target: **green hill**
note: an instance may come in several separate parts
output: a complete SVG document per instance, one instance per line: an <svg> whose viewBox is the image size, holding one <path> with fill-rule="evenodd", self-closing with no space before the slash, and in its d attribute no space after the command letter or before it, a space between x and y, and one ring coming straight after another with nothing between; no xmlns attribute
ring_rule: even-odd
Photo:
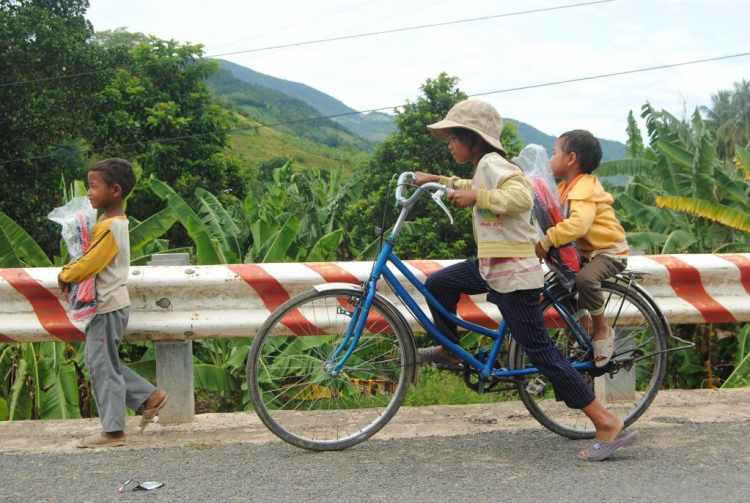
<svg viewBox="0 0 750 503"><path fill-rule="evenodd" d="M277 131L332 147L349 147L364 151L373 150L373 143L353 134L340 124L329 119L311 121L307 120L321 114L306 102L262 85L246 82L235 77L228 70L220 70L218 74L208 78L208 85L221 104L236 111L242 115L261 124L270 125Z"/></svg>
<svg viewBox="0 0 750 503"><path fill-rule="evenodd" d="M352 114L348 116L338 117L334 120L356 135L373 142L382 142L395 128L393 124L393 116L383 113L375 112L368 114L360 114L340 101L322 92L304 84L281 79L260 73L253 70L231 62L219 59L218 62L237 79L271 89L305 102L323 115Z"/></svg>
<svg viewBox="0 0 750 503"><path fill-rule="evenodd" d="M304 84L272 77L234 63L222 60L218 60L224 69L240 80L274 90L302 101L324 115L331 115L353 113L355 115L333 118L336 122L346 127L347 130L361 137L374 142L382 142L395 128L392 115L376 112L365 114L356 114L356 111L335 98ZM525 143L534 143L544 146L551 155L556 137L545 133L526 123L510 118L506 120L516 124L519 128L519 133ZM600 138L604 161L622 159L625 155L625 145L619 142Z"/></svg>
<svg viewBox="0 0 750 503"><path fill-rule="evenodd" d="M370 154L356 149L340 147L336 148L320 144L313 141L284 133L272 128L248 129L259 123L241 115L234 113L235 127L239 129L248 128L247 130L235 132L231 136L231 145L234 152L240 155L247 167L251 170L256 170L264 163L278 159L294 158L301 166L315 166L328 171L336 170L342 163L347 174L366 162Z"/></svg>

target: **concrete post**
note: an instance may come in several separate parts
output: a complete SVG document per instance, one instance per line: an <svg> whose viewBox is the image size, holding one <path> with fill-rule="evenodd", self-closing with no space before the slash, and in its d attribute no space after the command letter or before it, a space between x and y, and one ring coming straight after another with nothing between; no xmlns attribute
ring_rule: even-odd
<svg viewBox="0 0 750 503"><path fill-rule="evenodd" d="M170 396L170 400L159 413L159 423L164 424L184 423L193 421L195 417L195 406L192 340L184 341L155 341L157 382L158 387L166 391ZM154 255L148 265L156 266L163 265L189 265L189 255L184 253ZM168 299L160 299L158 306L167 309L171 304Z"/></svg>

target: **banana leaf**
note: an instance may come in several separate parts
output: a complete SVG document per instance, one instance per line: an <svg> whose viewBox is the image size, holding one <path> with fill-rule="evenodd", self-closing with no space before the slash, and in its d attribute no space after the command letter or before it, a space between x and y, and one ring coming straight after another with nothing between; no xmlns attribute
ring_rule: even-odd
<svg viewBox="0 0 750 503"><path fill-rule="evenodd" d="M738 335L738 351L736 357L737 364L734 370L723 384L721 388L736 388L750 385L750 325L745 325Z"/></svg>
<svg viewBox="0 0 750 503"><path fill-rule="evenodd" d="M238 256L241 254L241 246L238 241L238 237L241 232L234 220L215 196L204 189L198 188L195 193L198 199L203 223L211 234L212 238L218 241L221 245L223 249L228 250Z"/></svg>
<svg viewBox="0 0 750 503"><path fill-rule="evenodd" d="M4 398L0 397L0 421L5 421L8 417L8 406L7 402Z"/></svg>
<svg viewBox="0 0 750 503"><path fill-rule="evenodd" d="M226 366L230 368L244 370L247 363L247 359L250 347L249 345L244 345L237 348L231 355L227 361Z"/></svg>
<svg viewBox="0 0 750 503"><path fill-rule="evenodd" d="M196 245L196 254L200 264L210 265L222 263L222 254L215 242L212 240L209 232L198 216L177 193L166 184L156 179L151 179L148 184L154 192L162 199L166 200L173 210L176 217L186 229Z"/></svg>
<svg viewBox="0 0 750 503"><path fill-rule="evenodd" d="M602 162L596 171L596 176L601 177L628 176L641 176L653 178L656 163L645 159L623 159L619 160Z"/></svg>
<svg viewBox="0 0 750 503"><path fill-rule="evenodd" d="M271 239L267 247L265 243L263 245L267 250L263 256L262 263L285 262L288 253L300 229L300 223L297 218L290 216L284 225Z"/></svg>
<svg viewBox="0 0 750 503"><path fill-rule="evenodd" d="M726 196L741 206L744 211L750 212L750 198L746 193L748 189L747 184L742 186L728 175L719 167L717 167L714 174L720 196Z"/></svg>
<svg viewBox="0 0 750 503"><path fill-rule="evenodd" d="M651 232L637 232L633 233L627 233L627 242L636 250L647 250L652 248L659 247L664 244L668 237L666 234Z"/></svg>
<svg viewBox="0 0 750 503"><path fill-rule="evenodd" d="M165 234L177 220L172 207L167 207L134 226L130 230L129 234L131 253L138 250L155 239Z"/></svg>
<svg viewBox="0 0 750 503"><path fill-rule="evenodd" d="M661 252L663 254L674 254L681 253L686 250L690 246L694 244L699 240L694 235L682 230L676 230L669 234L665 242Z"/></svg>
<svg viewBox="0 0 750 503"><path fill-rule="evenodd" d="M699 200L686 197L675 197L659 196L655 198L657 206L664 208L683 212L708 219L712 221L717 222L729 227L747 232L750 232L750 214L736 210L727 206L703 200Z"/></svg>
<svg viewBox="0 0 750 503"><path fill-rule="evenodd" d="M738 168L742 171L746 179L746 180L750 180L750 150L743 148L736 144L735 148L736 154L735 163Z"/></svg>
<svg viewBox="0 0 750 503"><path fill-rule="evenodd" d="M715 200L714 192L715 186L715 181L713 177L714 171L714 165L716 157L716 149L713 141L709 133L702 127L697 150L694 159L692 168L693 172L693 197L706 200ZM699 113L696 111L695 118L695 122L700 122L701 127L703 123Z"/></svg>
<svg viewBox="0 0 750 503"><path fill-rule="evenodd" d="M0 268L21 267L51 267L52 263L41 248L25 230L21 228L18 224L5 214L0 211Z"/></svg>
<svg viewBox="0 0 750 503"><path fill-rule="evenodd" d="M14 382L10 390L10 402L8 406L9 414L9 421L16 419L30 419L30 413L31 405L27 389L26 382L28 371L28 362L24 359L19 359ZM28 408L28 414L23 410L17 410ZM27 404L24 404L24 398ZM26 407L21 406L26 405Z"/></svg>
<svg viewBox="0 0 750 503"><path fill-rule="evenodd" d="M156 359L145 359L145 355L140 361L136 362L128 363L127 366L139 375L153 384L155 384L157 380L156 367Z"/></svg>
<svg viewBox="0 0 750 503"><path fill-rule="evenodd" d="M656 145L657 149L676 163L685 168L692 170L695 156L687 150L670 142L660 139Z"/></svg>
<svg viewBox="0 0 750 503"><path fill-rule="evenodd" d="M194 376L194 388L213 391L234 391L240 388L238 381L230 372L223 368L214 365L204 364L195 364L193 368Z"/></svg>
<svg viewBox="0 0 750 503"><path fill-rule="evenodd" d="M324 236L315 244L307 257L307 262L323 262L331 259L331 255L339 248L343 240L344 234L343 230L339 229Z"/></svg>
<svg viewBox="0 0 750 503"><path fill-rule="evenodd" d="M37 352L36 347L33 343L25 343L21 345L23 358L27 363L29 367L28 373L31 376L34 388L34 395L35 401L34 406L37 412L41 411L42 388L42 382L40 378L38 360L40 357Z"/></svg>
<svg viewBox="0 0 750 503"><path fill-rule="evenodd" d="M41 395L39 417L43 419L62 419L81 418L79 406L78 385L74 364L63 360L64 343L54 343L43 343L47 350L43 348L41 352L48 354L52 357L41 357L38 362L43 391Z"/></svg>
<svg viewBox="0 0 750 503"><path fill-rule="evenodd" d="M199 264L206 265L220 264L228 262L220 246L210 235L206 228L197 216L193 215L188 215L186 227L189 234L196 244L196 253Z"/></svg>

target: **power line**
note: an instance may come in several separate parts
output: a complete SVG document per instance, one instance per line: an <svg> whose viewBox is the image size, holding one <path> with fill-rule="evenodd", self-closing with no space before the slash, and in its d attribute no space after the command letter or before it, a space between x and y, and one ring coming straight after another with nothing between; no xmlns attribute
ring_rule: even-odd
<svg viewBox="0 0 750 503"><path fill-rule="evenodd" d="M366 37L394 33L474 22L546 12L614 2L618 0L597 0L588 2L552 7L501 14L468 19L422 25L344 36L273 46L204 56L204 59L215 58L232 55L308 45ZM157 62L147 64L97 70L73 74L11 82L0 84L0 88L4 87L86 76L115 71L122 69L132 69L152 66L163 63Z"/></svg>
<svg viewBox="0 0 750 503"><path fill-rule="evenodd" d="M509 17L573 8L598 4L614 2L618 0L596 0L582 3L536 9L467 19L407 27L336 37L315 40L253 49L244 50L207 56L207 58L213 58L246 53L300 46L344 40L394 33L459 24Z"/></svg>
<svg viewBox="0 0 750 503"><path fill-rule="evenodd" d="M353 27L347 29L333 34L330 36L335 36L350 32L355 30L376 24L425 9L447 2L448 0L439 0L439 1L413 9L406 11L377 20ZM242 62L275 54L284 50L292 49L292 47L287 47L285 48L271 51L234 61L236 63Z"/></svg>
<svg viewBox="0 0 750 503"><path fill-rule="evenodd" d="M294 24L288 25L252 36L238 41L227 43L210 48L212 49L218 49L237 44L281 31L309 23L351 10L376 2L380 0L370 0L365 2L336 11L303 21Z"/></svg>
<svg viewBox="0 0 750 503"><path fill-rule="evenodd" d="M91 152L97 152L117 148L129 147L158 142L166 142L183 140L217 134L231 134L245 131L324 120L365 113L378 112L398 108L404 105L396 105L365 110L287 121L261 125L199 133L174 137L159 138L146 141L134 142L126 144L113 145L92 149ZM630 74L639 73L690 65L750 56L750 51L731 55L727 55L684 62L668 64L583 77L497 90L468 95L469 98L488 95L505 93L577 82L594 80ZM0 161L0 165L16 162L53 157L55 153L36 156L5 160Z"/></svg>

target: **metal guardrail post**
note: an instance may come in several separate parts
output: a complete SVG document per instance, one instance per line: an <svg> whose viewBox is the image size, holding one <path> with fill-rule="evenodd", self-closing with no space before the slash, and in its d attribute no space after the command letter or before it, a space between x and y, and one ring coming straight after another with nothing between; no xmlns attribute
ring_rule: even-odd
<svg viewBox="0 0 750 503"><path fill-rule="evenodd" d="M170 395L170 400L159 413L159 424L170 424L192 422L195 418L195 405L192 340L179 341L154 341L156 356L157 385ZM166 254L154 255L148 265L180 265L189 266L189 255L184 252L174 254ZM167 298L163 298L157 301L157 305L164 309L170 309L171 301Z"/></svg>

